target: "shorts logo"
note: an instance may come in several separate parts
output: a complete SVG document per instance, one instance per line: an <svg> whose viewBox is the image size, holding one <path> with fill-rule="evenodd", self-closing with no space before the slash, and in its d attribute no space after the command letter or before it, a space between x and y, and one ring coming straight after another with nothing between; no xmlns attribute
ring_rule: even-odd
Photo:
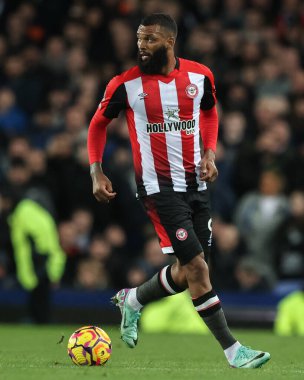
<svg viewBox="0 0 304 380"><path fill-rule="evenodd" d="M210 232L210 236L208 240L208 246L211 247L212 243L212 219L210 218L208 222L208 228Z"/></svg>
<svg viewBox="0 0 304 380"><path fill-rule="evenodd" d="M192 83L188 85L185 90L188 97L193 99L194 98L198 95L198 89L197 85L196 85Z"/></svg>
<svg viewBox="0 0 304 380"><path fill-rule="evenodd" d="M211 233L212 231L212 219L210 218L208 222L208 228Z"/></svg>
<svg viewBox="0 0 304 380"><path fill-rule="evenodd" d="M187 231L185 229L181 228L179 228L176 232L176 236L178 240L183 241L187 239L188 235Z"/></svg>

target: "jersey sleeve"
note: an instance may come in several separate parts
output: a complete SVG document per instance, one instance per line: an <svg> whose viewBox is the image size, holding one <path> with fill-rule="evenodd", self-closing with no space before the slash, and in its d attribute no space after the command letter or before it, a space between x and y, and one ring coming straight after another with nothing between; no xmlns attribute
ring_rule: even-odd
<svg viewBox="0 0 304 380"><path fill-rule="evenodd" d="M102 162L102 158L106 141L106 128L112 119L118 117L120 111L127 107L127 96L125 86L120 76L116 76L108 84L103 98L100 103L90 123L88 133L87 144L89 160L90 164L97 162Z"/></svg>
<svg viewBox="0 0 304 380"><path fill-rule="evenodd" d="M90 165L96 162L102 162L103 153L106 143L106 126L110 123L111 119L109 119L102 115L99 109L97 109L90 123L88 131L87 142L87 147Z"/></svg>
<svg viewBox="0 0 304 380"><path fill-rule="evenodd" d="M211 109L207 110L200 110L200 129L201 137L203 142L204 150L208 149L212 149L215 153L216 152L216 148L218 135L218 116L216 107L212 107Z"/></svg>
<svg viewBox="0 0 304 380"><path fill-rule="evenodd" d="M216 103L216 92L213 73L212 74L211 70L207 69L207 71L205 75L204 84L204 92L203 96L201 100L200 107L202 111L210 110Z"/></svg>
<svg viewBox="0 0 304 380"><path fill-rule="evenodd" d="M107 86L102 100L99 105L99 112L107 118L110 119L117 118L120 112L127 107L127 95L124 83L121 79L120 76L116 76L109 82Z"/></svg>

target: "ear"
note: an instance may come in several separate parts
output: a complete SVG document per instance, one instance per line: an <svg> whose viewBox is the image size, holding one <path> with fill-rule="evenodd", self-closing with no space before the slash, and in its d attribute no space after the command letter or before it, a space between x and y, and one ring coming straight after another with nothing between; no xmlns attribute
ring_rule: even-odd
<svg viewBox="0 0 304 380"><path fill-rule="evenodd" d="M167 38L167 47L174 48L175 42L175 38L172 36L171 36Z"/></svg>

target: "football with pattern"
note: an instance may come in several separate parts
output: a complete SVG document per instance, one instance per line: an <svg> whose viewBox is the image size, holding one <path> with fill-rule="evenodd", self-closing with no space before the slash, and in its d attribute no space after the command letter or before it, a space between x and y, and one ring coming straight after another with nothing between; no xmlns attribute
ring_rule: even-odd
<svg viewBox="0 0 304 380"><path fill-rule="evenodd" d="M109 359L111 355L111 341L109 337L105 331L98 327L94 326L84 326L75 331L70 337L68 343L68 354L73 362L75 364L81 366L104 366Z"/></svg>

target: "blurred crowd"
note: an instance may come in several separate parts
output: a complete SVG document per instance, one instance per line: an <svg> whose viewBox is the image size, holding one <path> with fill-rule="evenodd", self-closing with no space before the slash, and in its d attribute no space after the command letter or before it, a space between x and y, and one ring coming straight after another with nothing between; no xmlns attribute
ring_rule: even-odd
<svg viewBox="0 0 304 380"><path fill-rule="evenodd" d="M214 72L217 92L220 128L217 152L218 180L210 188L213 212L213 250L210 264L215 288L221 290L259 291L273 289L279 280L304 278L304 3L300 0L187 0L59 0L5 1L0 2L0 186L7 182L26 197L35 200L53 215L57 223L61 245L67 257L66 268L60 285L80 289L99 289L135 286L145 280L170 261L170 257L162 255L151 224L136 197L128 130L123 115L110 124L104 159L104 169L118 194L110 206L97 203L92 194L86 143L88 125L108 82L112 77L136 64L136 31L142 16L158 11L168 12L176 19L179 28L176 55L206 64ZM0 288L16 287L13 256L7 241L7 228L1 220L0 204Z"/></svg>

